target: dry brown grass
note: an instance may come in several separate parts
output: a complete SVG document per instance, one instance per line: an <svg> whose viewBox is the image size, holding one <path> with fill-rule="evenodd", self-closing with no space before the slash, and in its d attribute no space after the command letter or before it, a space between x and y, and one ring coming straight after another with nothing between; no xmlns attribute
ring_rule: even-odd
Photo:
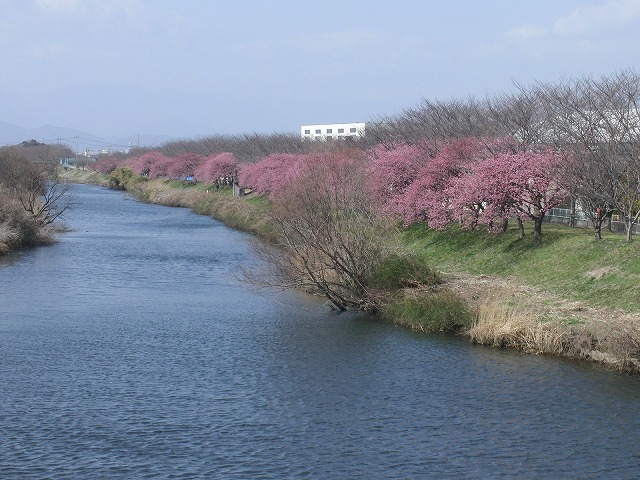
<svg viewBox="0 0 640 480"><path fill-rule="evenodd" d="M640 315L594 308L578 302L568 302L549 293L528 287L510 284L504 280L479 277L474 283L474 277L455 277L451 281L474 308L477 318L467 333L473 342L490 346L516 348L530 353L551 354L600 362L622 371L640 373Z"/></svg>
<svg viewBox="0 0 640 480"><path fill-rule="evenodd" d="M19 232L13 227L5 223L0 223L0 254L6 253L11 250L11 245L15 244L19 239Z"/></svg>
<svg viewBox="0 0 640 480"><path fill-rule="evenodd" d="M518 348L531 353L544 353L561 354L568 334L566 327L558 323L541 321L534 312L515 307L504 303L501 297L494 297L482 303L477 311L477 320L468 332L471 339L476 343L502 347Z"/></svg>
<svg viewBox="0 0 640 480"><path fill-rule="evenodd" d="M592 319L586 323L572 327L571 341L567 346L567 355L578 358L583 358L608 364L623 371L640 372L640 320L637 316L627 315L620 315L609 318Z"/></svg>
<svg viewBox="0 0 640 480"><path fill-rule="evenodd" d="M161 184L157 183L149 183L142 188L148 195L149 202L167 206L193 208L193 206L207 196L206 191L197 190L179 189L163 188Z"/></svg>
<svg viewBox="0 0 640 480"><path fill-rule="evenodd" d="M153 180L148 182L138 184L134 193L140 199L147 202L166 206L190 208L197 213L211 216L225 222L228 226L250 232L265 237L270 237L270 228L268 218L261 209L240 198L233 197L230 192L218 192L189 188L176 188L169 185L163 180Z"/></svg>

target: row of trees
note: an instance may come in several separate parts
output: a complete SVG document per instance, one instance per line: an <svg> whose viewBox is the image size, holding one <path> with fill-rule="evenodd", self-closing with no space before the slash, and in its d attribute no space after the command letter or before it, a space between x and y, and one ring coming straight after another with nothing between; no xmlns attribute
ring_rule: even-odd
<svg viewBox="0 0 640 480"><path fill-rule="evenodd" d="M515 85L515 92L486 99L442 102L423 100L419 106L368 125L365 139L354 144L335 142L304 142L288 137L262 137L258 139L217 137L202 141L173 143L156 152L138 152L120 164L145 177L192 176L199 181L211 182L236 171L241 186L250 187L256 195L270 196L274 222L287 255L282 256L267 248L266 255L279 277L289 279L289 286L312 287L325 295L337 307L373 308L377 294L371 287L376 268L392 254L382 240L387 226L401 220L407 224L422 222L439 230L455 222L469 229L485 224L488 231L502 231L513 218L524 236L524 221L532 220L534 237L539 241L546 212L564 202L578 203L593 220L597 239L601 236L602 219L615 210L624 219L629 241L640 213L640 119L637 108L640 79L634 72L626 71L602 78L583 77L558 84Z"/></svg>
<svg viewBox="0 0 640 480"><path fill-rule="evenodd" d="M567 80L558 84L540 83L527 87L517 84L513 93L478 99L443 101L424 100L416 107L407 109L398 115L380 119L367 127L367 142L391 150L401 148L405 145L420 147L430 158L436 158L441 150L456 141L473 138L489 144L496 139L509 138L514 152L537 152L543 149L552 149L577 160L569 163L565 172L569 192L591 219L596 229L596 237L600 239L602 220L616 210L624 222L629 241L640 214L640 116L638 108L640 97L640 76L633 71L622 71L614 74L597 78L589 76Z"/></svg>
<svg viewBox="0 0 640 480"><path fill-rule="evenodd" d="M184 139L167 142L155 150L168 157L175 157L182 154L194 154L204 157L208 157L223 153L230 153L242 163L249 163L274 153L308 153L317 148L317 144L302 140L299 135L288 133L254 134L230 135L217 135L196 139ZM131 150L133 156L139 156L151 150L144 148L135 148Z"/></svg>
<svg viewBox="0 0 640 480"><path fill-rule="evenodd" d="M469 138L443 146L434 158L421 146L400 145L396 147L379 147L368 151L357 149L341 150L305 155L271 155L240 170L239 181L241 185L251 186L256 194L269 196L276 205L285 194L304 185L302 192L312 189L309 181L311 167L318 164L330 165L346 178L337 179L332 175L322 179L314 172L314 182L326 183L341 180L360 192L360 200L369 205L378 216L394 219L401 218L407 224L423 221L433 228L442 229L456 222L467 228L474 228L479 224L486 224L491 231L504 230L510 217L517 218L524 236L523 223L527 218L534 222L534 234L537 240L541 238L543 220L546 213L568 197L566 167L573 159L553 149L542 149L538 151L518 152L512 143L503 140L491 143ZM357 160L359 168L353 166Z"/></svg>
<svg viewBox="0 0 640 480"><path fill-rule="evenodd" d="M273 276L279 286L309 289L324 294L336 308L376 309L382 296L372 282L378 266L393 254L384 234L401 218L407 224L424 221L431 227L441 229L455 222L469 229L485 223L489 230L503 230L509 218L516 218L524 236L524 220L533 219L535 237L540 239L542 231L542 221L547 211L566 198L568 193L564 175L566 163L573 160L550 148L521 152L513 140L501 139L491 141L468 138L443 145L434 153L427 144L388 146L380 145L372 149L349 147L343 144L324 144L324 150L305 154L275 153L254 162L240 164L230 152L207 157L189 153L168 157L159 152L148 152L116 164L101 160L100 168L128 167L133 173L153 178L168 176L193 176L196 180L211 183L237 171L239 184L251 188L255 195L268 196L271 202L271 222L278 233L277 240L286 253L260 244L256 251L273 267Z"/></svg>
<svg viewBox="0 0 640 480"><path fill-rule="evenodd" d="M117 168L127 168L137 175L147 177L151 179L162 178L192 178L197 181L211 183L237 177L238 161L232 153L225 152L205 157L194 153L181 153L173 157L167 156L160 152L154 150L130 157L124 160L110 156L101 158L96 162L95 167L100 173L109 174Z"/></svg>
<svg viewBox="0 0 640 480"><path fill-rule="evenodd" d="M67 186L57 181L56 169L59 158L71 156L70 149L61 146L40 144L36 142L12 147L0 148L0 250L9 250L25 246L36 245L50 240L52 223L62 215L69 205L64 197L67 191Z"/></svg>
<svg viewBox="0 0 640 480"><path fill-rule="evenodd" d="M375 166L367 174L375 176L373 189L382 203L381 212L401 216L406 222L423 221L438 229L456 219L471 227L482 222L497 230L507 217L534 220L534 235L540 236L540 226L546 212L565 197L578 204L594 225L596 238L601 238L602 221L616 212L624 222L629 241L640 216L640 116L638 112L640 77L634 71L624 71L595 79L587 76L555 84L539 83L529 87L516 84L513 92L480 99L441 101L424 100L417 106L392 117L381 118L367 125L366 137L345 147L367 151ZM240 173L241 183L262 195L294 178L297 164L327 148L345 148L343 144L303 141L296 135L255 135L221 136L167 143L156 151L135 151L129 160L111 159L110 167L123 164L138 174L151 177L192 177L199 181L211 181ZM531 191L526 198L512 190L526 191L522 178L535 176L540 185L540 169L546 173L544 192Z"/></svg>

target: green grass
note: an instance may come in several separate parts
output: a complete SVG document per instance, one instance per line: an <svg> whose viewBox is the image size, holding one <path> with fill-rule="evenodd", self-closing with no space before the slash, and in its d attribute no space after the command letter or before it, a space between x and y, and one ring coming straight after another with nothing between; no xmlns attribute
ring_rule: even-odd
<svg viewBox="0 0 640 480"><path fill-rule="evenodd" d="M393 254L383 259L367 280L368 287L389 292L394 292L402 288L420 286L433 286L443 283L440 275L425 262L416 255L403 255Z"/></svg>
<svg viewBox="0 0 640 480"><path fill-rule="evenodd" d="M467 231L454 227L441 231L431 230L422 225L411 227L401 233L401 241L407 251L389 263L381 265L378 279L388 279L397 285L378 285L382 288L389 289L434 282L430 268L443 272L463 272L475 275L490 275L508 278L515 282L538 287L567 300L581 300L595 306L640 313L640 237L628 244L624 235L604 232L602 241L594 241L592 230L544 223L542 243L536 243L531 232L531 224L526 224L527 236L520 240L515 224L503 234L491 234L483 230ZM166 182L165 187L196 192L210 191L208 198L194 201L194 210L220 219L231 226L259 234L268 238L277 235L269 221L270 202L267 197L248 196L241 199L231 197L231 187L223 187L218 191L211 185L173 180ZM417 268L413 258L409 269L405 262L415 255L425 268ZM66 172L68 177L77 176L80 181L87 179L78 172ZM135 185L144 188L144 184Z"/></svg>
<svg viewBox="0 0 640 480"><path fill-rule="evenodd" d="M398 297L385 304L381 310L381 316L398 324L416 330L426 332L455 332L470 328L474 317L461 299L450 291L439 291Z"/></svg>
<svg viewBox="0 0 640 480"><path fill-rule="evenodd" d="M65 169L59 166L58 171L59 179L64 182L76 183L93 184L101 185L105 186L109 183L107 175L101 174L93 170L71 169Z"/></svg>
<svg viewBox="0 0 640 480"><path fill-rule="evenodd" d="M445 231L437 232L421 226L413 227L401 234L405 244L429 264L443 271L462 272L508 277L517 282L539 287L569 300L586 301L592 305L634 312L640 311L640 239L628 244L624 235L605 233L602 241L594 241L591 230L547 224L543 225L543 239L541 244L536 244L530 231L524 239L519 239L517 229L513 228L502 234L490 234L484 231L466 231L453 227Z"/></svg>

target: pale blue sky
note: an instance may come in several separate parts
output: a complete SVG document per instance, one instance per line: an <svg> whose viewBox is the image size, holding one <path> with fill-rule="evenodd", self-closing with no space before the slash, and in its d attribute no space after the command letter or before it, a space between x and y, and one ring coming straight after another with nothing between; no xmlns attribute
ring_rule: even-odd
<svg viewBox="0 0 640 480"><path fill-rule="evenodd" d="M513 82L555 81L584 74L608 74L624 69L640 69L640 0L319 0L0 0L0 120L28 128L49 124L80 129L104 136L147 132L189 137L219 133L269 132L297 132L303 123L365 121L419 104L420 98L445 99L496 94L510 90Z"/></svg>

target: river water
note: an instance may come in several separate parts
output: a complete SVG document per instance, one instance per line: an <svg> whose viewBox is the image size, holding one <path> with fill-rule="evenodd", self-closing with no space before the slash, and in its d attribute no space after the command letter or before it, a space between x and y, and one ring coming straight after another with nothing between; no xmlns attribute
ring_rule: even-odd
<svg viewBox="0 0 640 480"><path fill-rule="evenodd" d="M248 245L249 237L187 210L141 204L120 193L92 186L73 186L74 206L65 219L73 230L60 236L58 244L0 258L0 479L26 478L317 479L640 478L640 379L608 371L596 365L475 346L457 337L417 334L356 314L332 314L319 299L299 294L256 291L234 273L254 261Z"/></svg>

